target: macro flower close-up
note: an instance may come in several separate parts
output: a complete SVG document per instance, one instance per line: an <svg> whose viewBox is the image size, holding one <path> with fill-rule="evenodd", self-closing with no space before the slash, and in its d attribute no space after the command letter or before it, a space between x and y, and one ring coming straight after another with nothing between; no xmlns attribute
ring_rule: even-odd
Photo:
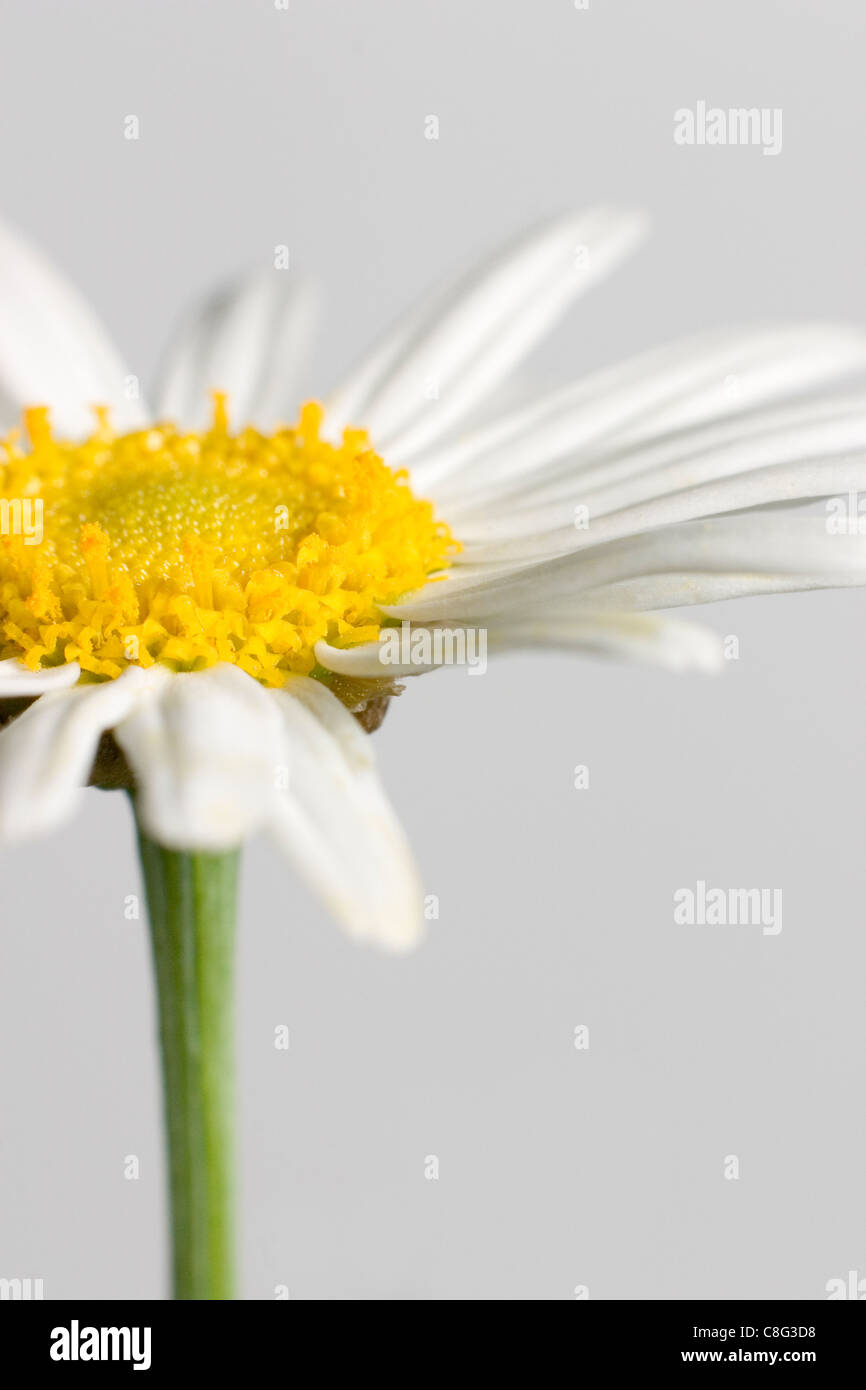
<svg viewBox="0 0 866 1390"><path fill-rule="evenodd" d="M39 1359L122 1361L137 1369L222 1370L260 1324L236 1305L257 1301L628 1301L628 1319L598 1307L580 1317L590 1353L630 1326L621 1368L700 1358L705 1339L726 1360L833 1360L803 1299L861 1299L862 1058L859 694L866 669L866 306L860 273L864 204L856 170L863 101L854 0L769 5L441 3L292 3L10 0L0 259L0 1301L52 1301L51 1322L16 1325ZM232 1303L206 1347L168 1302ZM266 1328L261 1360L291 1326L290 1310Z"/></svg>
<svg viewBox="0 0 866 1390"><path fill-rule="evenodd" d="M402 681L477 647L559 646L711 671L722 663L718 640L707 629L654 611L737 596L866 583L866 540L831 534L823 517L791 517L788 507L866 487L866 402L826 391L866 367L866 334L843 326L812 324L721 332L649 352L470 431L461 425L579 294L631 249L643 229L638 215L601 208L553 221L504 251L400 325L333 395L293 410L286 342L296 351L304 300L256 277L207 302L173 344L152 412L122 396L130 376L77 295L9 231L0 246L5 304L2 400L23 410L24 433L4 421L1 690L7 721L0 737L0 818L8 838L50 829L69 814L86 782L132 794L154 930L173 1151L176 1240L178 1297L231 1297L231 1248L213 1210L226 1197L225 1148L214 1157L209 1127L225 1125L232 1050L225 1023L237 850L252 831L269 830L354 937L398 950L416 944L423 925L423 891L408 844L378 780L368 740ZM201 1133L189 1138L190 1077L212 1035L220 1076L203 1087ZM171 971L187 955L186 929L195 945L188 979ZM431 404L418 387L433 374L438 388ZM192 1039L186 991L199 1000ZM212 418L195 429L210 392ZM76 437L90 410L95 428Z"/></svg>
<svg viewBox="0 0 866 1390"><path fill-rule="evenodd" d="M354 935L391 947L411 946L422 930L422 896L407 846L379 789L361 727L374 728L399 683L464 650L550 645L712 671L723 662L719 641L705 627L654 611L744 595L863 583L866 575L863 539L831 534L823 517L793 517L787 507L856 490L865 482L866 404L862 395L830 393L866 367L866 333L843 325L799 324L721 331L644 354L470 430L463 423L582 291L609 271L641 236L639 215L600 208L552 222L498 254L405 322L322 405L292 401L291 367L306 313L304 297L258 275L207 302L174 342L152 410L123 398L129 375L76 295L7 231L1 248L7 292L2 584L2 697L35 701L0 738L0 816L9 836L50 828L69 812L84 783L135 787L139 824L157 843L178 850L223 851L262 827L273 832ZM438 397L426 401L422 387L432 377ZM24 434L12 425L15 406L23 410Z"/></svg>

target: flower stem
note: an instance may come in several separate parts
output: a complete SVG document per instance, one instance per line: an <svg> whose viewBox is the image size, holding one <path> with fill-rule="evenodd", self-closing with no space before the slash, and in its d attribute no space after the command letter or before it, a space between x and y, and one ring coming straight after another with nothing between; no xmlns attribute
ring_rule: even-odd
<svg viewBox="0 0 866 1390"><path fill-rule="evenodd" d="M181 1300L225 1300L234 1298L233 1179L233 966L239 850L222 853L191 853L168 850L149 839L138 824L138 840L148 902L157 989L170 1181L174 1298Z"/></svg>

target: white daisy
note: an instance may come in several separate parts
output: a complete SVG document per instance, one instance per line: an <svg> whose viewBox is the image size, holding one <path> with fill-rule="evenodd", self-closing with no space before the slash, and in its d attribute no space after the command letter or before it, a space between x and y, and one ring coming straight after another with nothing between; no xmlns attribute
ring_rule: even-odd
<svg viewBox="0 0 866 1390"><path fill-rule="evenodd" d="M256 276L207 302L172 346L151 414L140 404L131 378L79 297L27 245L0 231L0 424L5 422L0 507L0 837L46 831L71 813L86 782L132 789L147 893L157 982L169 1157L175 1297L232 1298L232 958L238 847L251 832L267 828L354 936L398 949L419 937L423 897L409 849L376 776L369 737L399 679L437 664L436 636L483 632L495 647L552 646L617 653L680 668L718 665L720 642L711 632L653 611L742 595L865 582L866 542L857 534L832 534L821 516L791 515L790 505L866 488L866 400L820 393L866 367L866 334L823 324L719 332L638 357L479 429L464 423L577 295L612 267L641 235L637 216L602 209L549 224L404 322L325 405L296 407L290 369L302 343L307 301L280 273ZM14 425L23 409L27 446Z"/></svg>
<svg viewBox="0 0 866 1390"><path fill-rule="evenodd" d="M156 844L183 851L224 852L258 829L270 830L354 936L398 949L415 943L422 926L422 892L403 833L380 787L366 733L378 721L395 681L437 663L383 659L394 628L411 621L413 634L482 628L493 648L549 646L602 651L682 668L714 668L722 653L714 633L653 611L749 594L864 583L866 544L859 535L830 535L822 517L793 515L787 504L857 491L866 485L866 398L822 393L866 367L866 335L857 328L812 323L718 331L632 358L478 429L462 427L580 293L615 266L643 234L639 216L602 208L547 224L408 317L320 409L293 401L292 373L308 317L308 300L281 271L256 275L207 301L172 345L150 412L136 397L127 371L79 296L35 252L6 230L0 234L0 419L10 432L24 408L29 445L6 438L0 556L0 712L0 832L8 838L49 829L71 813L92 771L103 786L135 779L139 825ZM43 503L41 542L26 534L37 498Z"/></svg>

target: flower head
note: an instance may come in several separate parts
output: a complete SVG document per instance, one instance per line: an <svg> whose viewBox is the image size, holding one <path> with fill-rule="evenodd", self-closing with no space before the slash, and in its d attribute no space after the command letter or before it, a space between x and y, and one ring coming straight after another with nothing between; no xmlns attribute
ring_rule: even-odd
<svg viewBox="0 0 866 1390"><path fill-rule="evenodd" d="M866 539L791 508L866 489L866 403L861 393L824 394L866 366L866 335L858 328L822 324L721 330L648 352L468 431L465 421L579 294L614 266L642 235L642 218L604 207L547 224L405 320L338 390L298 414L290 374L308 311L293 281L259 274L210 300L175 339L152 414L126 388L128 375L78 296L19 239L0 232L0 403L25 408L29 444L6 433L0 503L43 503L45 532L37 545L15 528L0 543L0 829L7 836L45 829L68 815L107 737L136 787L140 824L158 843L179 849L221 849L268 828L356 936L401 948L418 939L423 895L404 837L378 782L368 740L353 713L371 727L396 679L432 668L438 657L392 661L389 624L424 634L482 629L493 648L544 646L615 653L678 668L717 668L723 647L712 630L655 611L738 596L866 582Z"/></svg>
<svg viewBox="0 0 866 1390"><path fill-rule="evenodd" d="M38 502L42 519L38 546L22 533L4 535L0 547L0 659L18 657L30 671L73 661L90 676L113 679L130 667L161 663L176 671L192 671L230 662L268 686L283 686L289 673L309 674L316 665L315 646L320 639L341 648L377 639L384 607L446 566L453 546L447 527L435 520L431 504L414 499L404 473L395 473L374 453L364 432L347 428L336 446L320 436L321 407L305 404L295 426L264 435L249 427L236 436L229 432L225 398L217 392L212 427L200 435L165 423L116 436L103 409L97 430L81 442L55 440L44 407L25 411L31 446L25 453L9 438L0 457L0 497Z"/></svg>

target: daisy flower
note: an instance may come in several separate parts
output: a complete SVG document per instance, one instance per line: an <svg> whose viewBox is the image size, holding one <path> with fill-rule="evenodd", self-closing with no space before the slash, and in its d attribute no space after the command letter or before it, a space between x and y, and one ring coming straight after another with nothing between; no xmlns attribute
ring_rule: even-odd
<svg viewBox="0 0 866 1390"><path fill-rule="evenodd" d="M866 542L792 506L866 487L866 398L837 389L866 366L866 334L844 324L796 324L718 330L638 355L483 424L477 411L577 297L613 268L642 238L641 216L603 207L545 224L412 312L322 405L293 398L293 375L310 319L308 295L286 273L269 269L222 290L195 311L169 348L150 409L92 313L62 277L14 233L0 230L0 722L0 836L10 839L51 829L72 812L87 782L131 793L152 920L169 1131L177 1297L231 1297L231 960L238 847L255 831L269 831L354 937L399 950L415 944L423 925L423 894L408 846L376 775L369 737L404 678L433 669L475 638L495 649L559 647L709 671L722 662L721 640L708 629L658 611L758 593L859 584L866 580Z"/></svg>

